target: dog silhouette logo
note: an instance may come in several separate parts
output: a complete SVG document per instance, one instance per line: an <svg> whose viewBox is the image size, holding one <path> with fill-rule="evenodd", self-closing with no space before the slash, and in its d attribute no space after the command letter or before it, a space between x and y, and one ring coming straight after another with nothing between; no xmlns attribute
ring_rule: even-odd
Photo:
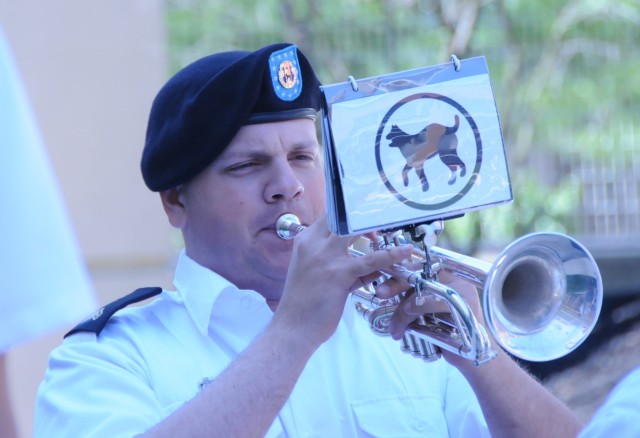
<svg viewBox="0 0 640 438"><path fill-rule="evenodd" d="M425 161L438 156L442 162L450 169L449 185L455 184L459 170L462 178L466 173L466 166L457 153L458 143L458 138L456 134L460 124L460 118L456 113L454 124L450 126L445 126L439 123L430 123L419 132L412 135L404 132L397 125L393 125L386 139L391 140L389 146L398 148L406 160L406 164L402 171L402 176L405 187L409 185L408 174L410 170L414 169L422 185L422 190L426 192L429 188L428 179L424 171L424 165Z"/></svg>
<svg viewBox="0 0 640 438"><path fill-rule="evenodd" d="M479 177L482 163L482 143L479 131L473 118L464 107L454 100L442 95L431 93L419 93L405 97L393 105L386 113L378 129L375 146L376 162L380 176L388 190L403 203L414 208L424 210L434 210L450 207L467 194Z"/></svg>

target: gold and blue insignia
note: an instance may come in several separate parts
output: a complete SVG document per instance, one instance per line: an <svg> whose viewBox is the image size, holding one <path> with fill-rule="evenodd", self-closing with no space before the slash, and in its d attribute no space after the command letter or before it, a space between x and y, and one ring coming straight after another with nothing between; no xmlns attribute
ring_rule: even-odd
<svg viewBox="0 0 640 438"><path fill-rule="evenodd" d="M269 64L273 88L277 97L285 101L292 101L301 95L302 87L302 77L297 55L297 46L292 45L278 51L272 53L269 59Z"/></svg>

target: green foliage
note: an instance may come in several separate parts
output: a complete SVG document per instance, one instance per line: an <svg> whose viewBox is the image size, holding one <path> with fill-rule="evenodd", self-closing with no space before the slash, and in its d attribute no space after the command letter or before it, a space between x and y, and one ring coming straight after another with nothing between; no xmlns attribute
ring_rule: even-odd
<svg viewBox="0 0 640 438"><path fill-rule="evenodd" d="M453 245L475 247L482 241L507 241L523 233L541 229L569 232L582 232L580 219L581 183L574 169L576 163L586 161L619 160L639 152L637 115L640 111L640 82L636 77L640 69L640 3L636 0L403 0L262 0L258 2L246 0L167 0L167 14L172 72L207 53L232 49L254 49L274 41L288 41L299 45L313 62L320 78L326 83L345 81L349 75L359 78L446 62L453 51L460 57L484 55L488 61L501 120L514 193L514 203L471 213L447 225L447 237Z"/></svg>
<svg viewBox="0 0 640 438"><path fill-rule="evenodd" d="M448 244L463 253L474 253L478 251L482 242L492 247L502 248L514 238L535 230L553 231L566 233L570 231L570 224L573 213L577 207L580 190L580 182L575 178L563 180L563 184L552 189L540 185L539 180L535 175L527 175L518 179L522 184L517 187L513 187L515 199L520 201L502 205L468 214L461 218L447 222L445 238Z"/></svg>

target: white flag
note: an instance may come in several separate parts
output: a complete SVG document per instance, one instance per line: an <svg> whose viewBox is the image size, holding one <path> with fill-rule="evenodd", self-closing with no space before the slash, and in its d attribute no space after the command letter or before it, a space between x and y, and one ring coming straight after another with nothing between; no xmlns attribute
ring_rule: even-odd
<svg viewBox="0 0 640 438"><path fill-rule="evenodd" d="M28 99L4 35L0 29L0 355L16 344L30 340L79 321L96 307L95 294L63 203L62 198Z"/></svg>

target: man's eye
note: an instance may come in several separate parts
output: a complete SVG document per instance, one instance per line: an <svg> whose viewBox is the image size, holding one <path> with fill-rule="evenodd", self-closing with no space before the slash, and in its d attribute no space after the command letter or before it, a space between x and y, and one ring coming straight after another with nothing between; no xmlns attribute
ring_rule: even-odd
<svg viewBox="0 0 640 438"><path fill-rule="evenodd" d="M228 171L232 172L237 171L239 171L253 167L258 165L258 163L254 162L245 162L243 163L239 163L228 167Z"/></svg>

